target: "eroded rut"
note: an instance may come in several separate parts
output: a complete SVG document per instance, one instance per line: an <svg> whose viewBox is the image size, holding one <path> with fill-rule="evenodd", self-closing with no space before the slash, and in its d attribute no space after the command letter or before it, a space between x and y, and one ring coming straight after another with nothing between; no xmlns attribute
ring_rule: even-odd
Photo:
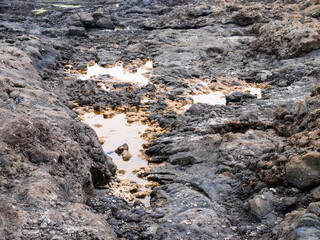
<svg viewBox="0 0 320 240"><path fill-rule="evenodd" d="M119 107L118 109L98 110L87 108L78 108L77 111L83 122L93 128L97 134L100 143L104 151L112 158L118 169L115 178L111 181L108 193L132 202L139 199L144 203L146 207L150 206L150 194L153 188L158 185L156 182L148 181L146 177L151 168L159 167L163 160L158 160L154 161L144 153L144 149L150 145L150 141L154 139L154 134L157 133L157 126L150 124L148 129L148 119L145 119L146 113L149 117L153 113L145 107L153 100L147 95L141 100L140 96L137 102L137 106L130 109ZM223 84L221 80L212 82L207 79L197 79L183 80L191 83L191 90L187 91L180 89L172 90L173 98L169 104L171 110L182 114L190 108L192 104L203 103L213 105L225 105L230 102L238 101L242 98L253 98L262 99L262 89L253 84L239 81L235 78L231 81L239 83L235 86L228 84ZM123 63L102 67L95 63L88 63L87 68L77 71L72 63L65 66L69 78L75 76L83 81L94 80L98 88L106 92L116 91L120 91L124 89L136 88L152 84L152 74L153 64L151 60L136 60L129 63L124 67ZM162 86L157 86L153 98L161 97L161 91L168 91ZM190 186L197 189L208 197L203 189L189 181ZM144 110L144 114L142 118L138 113ZM168 112L169 107L166 106L164 110ZM181 98L179 100L173 99L177 97ZM153 178L152 174L149 179ZM164 127L161 131L165 131Z"/></svg>
<svg viewBox="0 0 320 240"><path fill-rule="evenodd" d="M319 239L320 185L319 113L320 105L319 74L320 56L319 2L298 0L254 1L223 0L215 1L128 0L70 1L16 1L2 0L0 4L0 208L0 239L148 239L153 240L206 239Z"/></svg>

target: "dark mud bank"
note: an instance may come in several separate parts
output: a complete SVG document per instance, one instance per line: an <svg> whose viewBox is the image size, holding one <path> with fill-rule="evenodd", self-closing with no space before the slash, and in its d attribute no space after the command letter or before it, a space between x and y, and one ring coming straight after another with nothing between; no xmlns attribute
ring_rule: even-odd
<svg viewBox="0 0 320 240"><path fill-rule="evenodd" d="M319 142L320 128L320 46L319 1L238 1L234 0L214 1L102 1L77 1L0 1L0 109L0 239L320 239L320 167L320 147ZM116 166L103 150L93 129L81 122L75 111L77 106L102 111L106 109L137 112L163 133L156 134L144 150L150 162L163 164L143 174L146 179L159 183L151 193L150 208L139 201L131 203L111 194L109 183L116 171ZM103 66L121 61L124 66L150 59L155 64L149 84L143 85L132 83L112 83L109 92L96 86L110 80L110 76L100 76L98 80L82 80L66 71L66 65L73 70L85 70L88 62L96 62ZM184 106L190 103L192 95L223 90L227 95L228 105L196 103L186 110ZM236 90L249 84L263 84L262 98Z"/></svg>

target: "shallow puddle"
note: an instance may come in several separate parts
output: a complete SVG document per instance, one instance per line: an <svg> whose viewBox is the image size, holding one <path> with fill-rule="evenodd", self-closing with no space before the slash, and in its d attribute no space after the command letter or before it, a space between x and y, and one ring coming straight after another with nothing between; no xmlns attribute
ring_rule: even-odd
<svg viewBox="0 0 320 240"><path fill-rule="evenodd" d="M257 99L261 99L262 97L262 90L261 88L253 87L248 87L244 89L243 92L249 93L253 95L256 95L257 97Z"/></svg>
<svg viewBox="0 0 320 240"><path fill-rule="evenodd" d="M102 145L103 150L111 157L118 168L117 175L121 180L138 184L138 189L135 190L141 192L150 191L150 182L137 176L136 170L142 168L148 168L148 162L144 158L142 154L142 145L147 142L141 138L141 134L143 134L148 126L135 122L128 125L125 113L116 115L112 118L106 118L101 114L97 114L93 112L84 113L84 122L95 130ZM124 144L128 144L129 148L128 152L133 156L129 160L125 161L122 157L115 152L115 149ZM147 196L141 201L148 205L149 203L149 196Z"/></svg>
<svg viewBox="0 0 320 240"><path fill-rule="evenodd" d="M220 91L216 91L208 94L191 95L190 97L194 100L193 101L194 104L199 103L203 103L213 105L226 105L226 98L224 93ZM247 87L243 89L238 91L249 93L253 95L256 95L258 99L261 99L262 95L262 90L261 88L253 87ZM185 105L185 109L189 109L191 105L189 104L187 105Z"/></svg>
<svg viewBox="0 0 320 240"><path fill-rule="evenodd" d="M80 76L80 79L85 80L87 80L93 77L97 77L105 75L109 78L106 79L110 78L115 81L119 81L137 83L141 85L146 85L149 83L149 79L146 75L153 69L153 65L152 61L146 61L145 64L137 68L132 71L128 71L130 70L122 64L119 63L114 66L109 68L105 67L101 67L99 64L95 63L94 65L90 66L88 65L87 69L87 73L84 75Z"/></svg>
<svg viewBox="0 0 320 240"><path fill-rule="evenodd" d="M213 105L217 105L220 104L225 105L226 103L225 95L221 92L217 91L218 92L213 92L209 94L205 94L197 95L192 96L192 98L194 102L194 104L197 103L204 103Z"/></svg>

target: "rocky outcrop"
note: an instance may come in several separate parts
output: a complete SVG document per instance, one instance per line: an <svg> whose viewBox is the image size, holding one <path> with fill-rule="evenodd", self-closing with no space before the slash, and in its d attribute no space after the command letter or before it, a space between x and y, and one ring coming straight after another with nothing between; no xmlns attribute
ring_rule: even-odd
<svg viewBox="0 0 320 240"><path fill-rule="evenodd" d="M69 18L67 20L68 24L69 24L75 27L83 27L87 29L93 28L108 29L114 29L114 25L112 20L110 16L104 14L104 12L103 8L99 8L98 10L92 13L85 12L81 12L74 14Z"/></svg>
<svg viewBox="0 0 320 240"><path fill-rule="evenodd" d="M314 19L304 19L299 17L299 16L292 20L280 21L273 21L263 26L259 30L259 38L256 44L256 48L265 52L269 54L275 54L281 58L289 58L296 57L309 52L320 48L320 28L319 21Z"/></svg>
<svg viewBox="0 0 320 240"><path fill-rule="evenodd" d="M1 236L5 239L15 239L19 238L30 239L52 238L57 239L84 239L93 237L99 239L115 239L115 235L105 220L90 211L89 207L85 205L86 200L93 194L94 188L105 185L115 171L115 167L108 156L104 154L93 130L75 119L75 114L60 101L58 96L48 90L43 84L40 76L27 54L17 48L2 44L1 49L0 64L1 72L0 76L1 98L0 106L1 110L0 121L0 173L0 204L2 211L0 229Z"/></svg>
<svg viewBox="0 0 320 240"><path fill-rule="evenodd" d="M114 22L109 15L105 15L104 12L103 8L99 8L98 10L92 13L86 12L81 12L73 14L73 15L66 20L69 26L66 30L66 34L69 36L85 36L86 34L86 30L92 29L93 28L104 29L108 29L112 30L115 28L114 23Z"/></svg>
<svg viewBox="0 0 320 240"><path fill-rule="evenodd" d="M156 19L148 20L143 23L143 27L147 29L158 29L167 28L182 29L197 28L209 25L214 21L216 21L218 16L222 14L222 9L218 8L219 7L212 6L205 4L190 4L187 6L179 6L173 9L167 13L163 16L160 16ZM211 18L212 15L215 15L216 19Z"/></svg>
<svg viewBox="0 0 320 240"><path fill-rule="evenodd" d="M300 209L287 214L283 222L280 223L277 238L281 240L298 239L304 240L311 239L318 239L320 234L320 228L319 215L320 211L319 207L320 203L318 202L313 202L305 209Z"/></svg>

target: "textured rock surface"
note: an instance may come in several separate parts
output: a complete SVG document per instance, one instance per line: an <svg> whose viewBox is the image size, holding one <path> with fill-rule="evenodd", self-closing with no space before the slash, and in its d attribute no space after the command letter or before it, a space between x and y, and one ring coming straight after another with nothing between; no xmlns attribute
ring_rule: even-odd
<svg viewBox="0 0 320 240"><path fill-rule="evenodd" d="M319 239L319 180L318 176L320 92L319 83L320 66L318 0L306 1L246 1L230 0L208 1L171 0L79 1L73 2L57 1L44 6L40 1L15 1L3 0L0 11L0 93L0 197L0 234L9 239L167 239ZM166 133L155 138L146 150L152 162L165 164L143 174L160 185L152 190L150 206L146 208L141 202L128 203L109 194L108 182L116 167L103 152L93 130L79 121L72 110L76 105L93 107L96 111L106 108L126 110L139 107L139 113ZM132 60L142 63L147 59L152 59L154 64L153 74L148 85L139 87L132 83L115 82L107 92L96 86L102 82L109 82L111 76L105 75L86 81L79 80L76 75L65 72L64 65L70 72L86 68L89 61L104 65L113 64L120 60L128 67ZM190 96L218 89L234 99L226 105L193 104L187 111L177 107L191 102ZM244 93L233 93L263 82L262 99Z"/></svg>
<svg viewBox="0 0 320 240"><path fill-rule="evenodd" d="M320 181L319 177L320 175L320 153L318 152L310 152L300 157L294 157L286 166L286 171L289 184L290 183L296 187L301 188L308 188L313 187L319 185Z"/></svg>
<svg viewBox="0 0 320 240"><path fill-rule="evenodd" d="M319 209L319 202L314 202L309 205L307 209L302 209L294 211L286 215L284 221L280 223L280 230L278 233L277 238L282 240L289 239L319 239L320 234Z"/></svg>
<svg viewBox="0 0 320 240"><path fill-rule="evenodd" d="M1 55L1 108L0 127L1 175L0 179L2 219L1 224L1 236L7 239L23 238L27 239L59 237L66 239L70 239L94 237L100 239L115 239L115 235L104 219L92 213L85 204L86 200L93 194L94 186L105 185L115 171L115 167L109 158L103 152L92 129L73 119L76 115L71 111L60 101L58 96L50 92L41 82L41 78L28 55L17 48L6 45L2 45L0 49Z"/></svg>
<svg viewBox="0 0 320 240"><path fill-rule="evenodd" d="M258 46L262 49L271 54L275 53L282 58L290 58L302 55L316 49L320 49L320 32L319 21L311 19L304 20L294 16L294 20L281 21L277 21L269 23L263 26L259 30L260 38L258 41Z"/></svg>

